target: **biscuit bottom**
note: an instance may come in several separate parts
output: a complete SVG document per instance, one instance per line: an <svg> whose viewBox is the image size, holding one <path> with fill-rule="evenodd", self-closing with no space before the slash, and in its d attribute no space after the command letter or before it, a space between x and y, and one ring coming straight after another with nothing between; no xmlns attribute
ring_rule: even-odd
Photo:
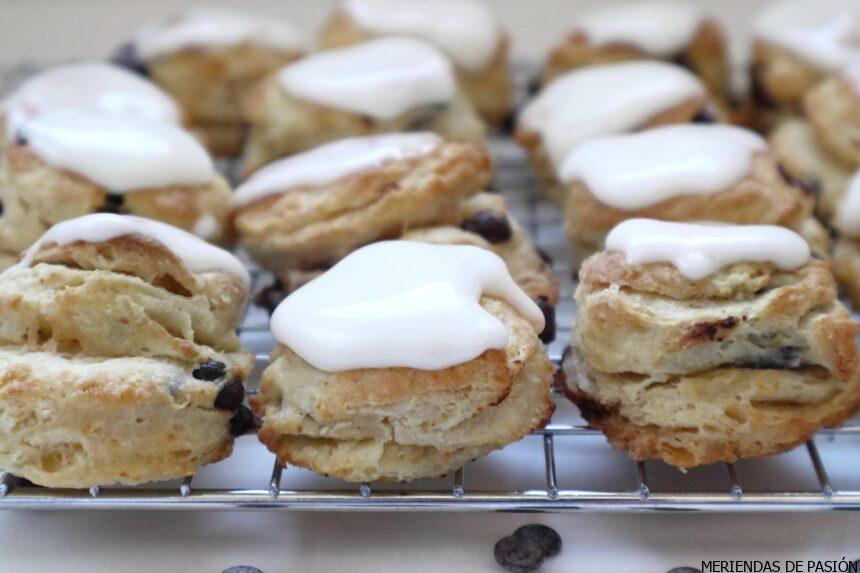
<svg viewBox="0 0 860 573"><path fill-rule="evenodd" d="M220 384L194 379L182 365L165 360L138 357L103 359L81 357L70 359L48 352L32 352L0 349L0 468L38 484L50 487L86 487L119 483L129 485L192 475L201 465L218 461L230 455L233 441L228 421L234 413L213 407Z"/></svg>
<svg viewBox="0 0 860 573"><path fill-rule="evenodd" d="M499 401L479 409L453 427L443 422L438 425L424 423L410 428L398 428L394 421L388 435L377 439L360 437L353 439L339 439L323 436L339 432L338 422L329 422L321 427L307 415L298 423L292 420L286 408L279 411L272 408L274 404L262 403L254 404L258 413L266 406L266 419L258 434L260 439L282 462L308 468L316 472L354 482L373 481L410 481L418 478L441 476L477 458L517 440L547 423L555 407L549 398L548 378L550 366L544 354L536 354L528 359L510 386L510 392ZM427 408L433 409L432 399L427 399ZM301 427L306 434L296 433Z"/></svg>
<svg viewBox="0 0 860 573"><path fill-rule="evenodd" d="M659 459L679 468L685 469L716 462L732 462L740 458L766 456L783 452L809 439L822 427L837 425L855 412L860 404L860 377L855 376L846 382L833 377L827 370L817 367L790 369L757 369L737 367L720 367L692 374L657 377L633 374L608 374L595 370L574 352L565 360L566 394L578 407L590 425L602 431L615 449L627 450L633 460Z"/></svg>

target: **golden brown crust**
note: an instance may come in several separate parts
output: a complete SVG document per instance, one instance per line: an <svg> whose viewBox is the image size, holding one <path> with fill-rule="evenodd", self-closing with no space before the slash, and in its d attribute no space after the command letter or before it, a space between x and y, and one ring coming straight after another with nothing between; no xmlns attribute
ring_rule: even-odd
<svg viewBox="0 0 860 573"><path fill-rule="evenodd" d="M243 175L247 176L266 164L278 158L312 148L327 142L347 137L404 131L433 130L448 141L483 143L485 134L485 126L463 95L459 93L450 104L445 106L428 106L410 110L393 119L385 120L337 109L294 97L281 88L278 78L273 75L259 84L245 101L245 116L250 128L242 160Z"/></svg>
<svg viewBox="0 0 860 573"><path fill-rule="evenodd" d="M513 86L509 61L509 40L507 34L503 34L499 41L492 59L481 70L468 70L456 65L457 81L479 115L490 124L498 124L505 120L512 106ZM343 9L336 9L331 12L320 33L318 41L321 48L325 49L345 46L361 42L379 36L371 31L363 28Z"/></svg>
<svg viewBox="0 0 860 573"><path fill-rule="evenodd" d="M366 369L332 373L317 370L284 346L276 349L262 378L259 397L253 403L255 412L266 417L258 437L282 461L309 467L315 471L353 481L384 480L407 480L449 472L472 458L515 441L548 421L553 408L549 393L552 368L531 325L501 301L485 298L481 303L508 328L509 338L506 350L490 350L468 362L437 371L402 368Z"/></svg>
<svg viewBox="0 0 860 573"><path fill-rule="evenodd" d="M738 224L771 224L797 229L810 215L814 204L814 197L803 188L786 181L769 153L761 153L754 156L750 173L727 189L703 195L692 194L677 196L646 208L635 210L623 210L601 203L583 181L574 181L569 187L565 212L565 229L570 240L582 249L594 252L602 249L606 235L617 224L630 218L650 218L669 221L715 221Z"/></svg>
<svg viewBox="0 0 860 573"><path fill-rule="evenodd" d="M821 80L826 72L792 52L762 39L756 39L753 44L753 72L755 86L759 92L759 100L763 100L772 108L782 108L792 113L799 113L804 95Z"/></svg>
<svg viewBox="0 0 860 573"><path fill-rule="evenodd" d="M463 200L484 188L490 182L492 165L487 151L481 146L470 144L446 143L425 155L386 162L381 166L344 177L328 185L292 189L282 194L266 197L236 211L234 215L235 228L252 257L266 267L280 273L288 269L313 269L330 264L362 245L382 239L399 237L406 229L453 220Z"/></svg>
<svg viewBox="0 0 860 573"><path fill-rule="evenodd" d="M808 119L815 134L817 142L834 158L847 168L854 169L860 166L860 97L848 81L840 77L833 77L822 82L808 92L803 103L805 115Z"/></svg>

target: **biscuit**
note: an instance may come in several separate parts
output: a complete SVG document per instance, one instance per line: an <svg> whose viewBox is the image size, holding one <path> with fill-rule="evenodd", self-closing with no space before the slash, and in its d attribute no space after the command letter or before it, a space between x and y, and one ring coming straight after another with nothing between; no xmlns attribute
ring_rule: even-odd
<svg viewBox="0 0 860 573"><path fill-rule="evenodd" d="M824 81L809 91L805 98L803 104L805 115L811 126L817 141L826 153L849 169L860 167L860 93L846 77L838 76Z"/></svg>
<svg viewBox="0 0 860 573"><path fill-rule="evenodd" d="M52 487L89 487L116 483L131 484L190 476L202 465L224 459L231 451L233 434L247 430L247 414L241 413L242 383L253 370L253 355L241 349L235 330L247 296L247 285L223 270L193 271L161 241L140 234L130 234L99 242L48 243L41 246L29 264L16 266L0 276L0 379L0 467L40 485Z"/></svg>

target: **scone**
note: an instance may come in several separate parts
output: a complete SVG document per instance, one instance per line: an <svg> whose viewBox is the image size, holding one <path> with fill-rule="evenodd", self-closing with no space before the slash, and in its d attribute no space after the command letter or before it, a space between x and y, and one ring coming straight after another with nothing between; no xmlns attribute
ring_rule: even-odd
<svg viewBox="0 0 860 573"><path fill-rule="evenodd" d="M622 133L662 124L686 122L698 117L708 119L710 110L706 90L697 78L682 67L661 62L642 61L591 66L562 74L539 92L536 98L527 104L519 116L515 133L516 138L529 152L530 162L550 197L561 205L565 200L564 188L558 183L558 171L570 152L583 143L598 136Z"/></svg>
<svg viewBox="0 0 860 573"><path fill-rule="evenodd" d="M228 242L230 237L229 216L230 187L215 170L212 160L199 143L188 133L170 124L78 111L44 113L19 127L15 140L0 158L0 199L4 208L0 217L0 251L14 254L28 247L50 226L61 221L96 212L129 213L163 221L184 229L212 242Z"/></svg>
<svg viewBox="0 0 860 573"><path fill-rule="evenodd" d="M90 487L117 483L131 484L189 476L202 466L229 456L234 436L247 431L254 418L243 405L243 382L253 369L253 355L241 349L235 332L248 292L248 275L240 263L230 254L174 227L142 218L98 213L56 224L25 253L21 262L0 276L0 468L45 487Z"/></svg>
<svg viewBox="0 0 860 573"><path fill-rule="evenodd" d="M825 262L811 258L807 243L792 231L776 226L728 226L663 222L639 219L623 222L607 237L607 250L588 259L582 267L576 297L578 312L570 353L565 362L567 392L593 427L601 429L615 448L627 450L634 460L659 459L680 468L781 453L810 438L819 428L838 424L851 415L860 403L860 378L857 373L856 322L838 301L835 282Z"/></svg>
<svg viewBox="0 0 860 573"><path fill-rule="evenodd" d="M182 11L164 22L146 27L118 51L115 61L146 74L166 90L180 103L191 128L215 155L232 155L239 154L244 138L244 122L241 104L247 93L262 79L291 61L300 57L306 51L306 41L302 34L286 21L221 8L197 7Z"/></svg>
<svg viewBox="0 0 860 573"><path fill-rule="evenodd" d="M754 94L763 114L762 128L771 128L783 115L799 113L803 98L822 78L840 69L860 56L860 51L854 39L855 30L860 13L860 5L853 0L779 0L767 6L755 20L753 52L752 83Z"/></svg>
<svg viewBox="0 0 860 573"><path fill-rule="evenodd" d="M265 420L257 436L282 462L351 481L392 480L405 481L444 474L521 438L548 421L554 408L549 395L553 369L536 334L543 328L543 317L537 306L512 280L500 258L486 250L468 246L431 245L406 241L374 243L353 253L316 280L289 296L274 313L271 327L278 344L262 377L259 395L251 402L255 412Z"/></svg>
<svg viewBox="0 0 860 573"><path fill-rule="evenodd" d="M283 68L262 82L246 101L245 111L250 130L243 157L243 171L247 175L273 160L346 137L404 131L432 131L451 141L482 142L486 128L468 100L458 89L452 65L441 52L429 44L413 38L392 37L374 40L313 55Z"/></svg>
<svg viewBox="0 0 860 573"><path fill-rule="evenodd" d="M811 216L815 199L810 192L786 177L774 160L765 140L751 131L729 125L672 125L645 130L639 133L604 137L587 142L571 153L561 169L561 180L568 188L565 212L565 229L572 245L576 263L603 248L607 233L621 221L636 218L650 218L669 221L712 221L739 224L767 224L784 226L800 232L804 228L818 231L809 240L820 253L827 253L827 233Z"/></svg>
<svg viewBox="0 0 860 573"><path fill-rule="evenodd" d="M493 124L498 124L505 120L510 110L513 90L508 53L508 39L486 7L478 0L342 0L331 14L320 33L319 43L322 48L338 47L364 41L375 37L391 35L408 35L422 38L444 51L454 64L459 84L482 118Z"/></svg>
<svg viewBox="0 0 860 573"><path fill-rule="evenodd" d="M844 191L835 207L832 222L837 234L832 257L832 268L841 289L850 299L855 310L860 308L860 171L858 169L846 184Z"/></svg>
<svg viewBox="0 0 860 573"><path fill-rule="evenodd" d="M698 76L717 101L727 102L731 97L730 70L727 45L722 28L718 21L689 3L676 0L639 0L620 4L603 5L577 16L567 37L550 52L541 77L544 83L567 71L589 65L633 60L656 59L681 64Z"/></svg>
<svg viewBox="0 0 860 573"><path fill-rule="evenodd" d="M811 125L817 141L826 153L849 169L860 168L860 62L845 69L840 73L829 78L810 90L804 99L804 113Z"/></svg>
<svg viewBox="0 0 860 573"><path fill-rule="evenodd" d="M483 146L466 143L448 143L433 133L419 132L351 138L328 144L269 165L238 187L233 198L233 222L239 239L254 259L264 267L279 273L289 270L313 270L327 267L356 248L377 240L399 236L406 229L447 221L457 213L462 200L485 188L491 178L492 161Z"/></svg>

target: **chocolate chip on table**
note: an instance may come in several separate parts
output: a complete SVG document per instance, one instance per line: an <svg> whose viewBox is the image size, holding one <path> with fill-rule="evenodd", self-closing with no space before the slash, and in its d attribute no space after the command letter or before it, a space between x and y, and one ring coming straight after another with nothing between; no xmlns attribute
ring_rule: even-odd
<svg viewBox="0 0 860 573"><path fill-rule="evenodd" d="M700 569L692 567L683 566L681 567L677 567L670 570L666 573L703 573Z"/></svg>
<svg viewBox="0 0 860 573"><path fill-rule="evenodd" d="M118 47L110 59L111 63L115 64L143 76L150 76L145 62L141 60L133 43L127 42Z"/></svg>
<svg viewBox="0 0 860 573"><path fill-rule="evenodd" d="M555 307L550 303L546 297L540 296L535 301L544 316L545 324L543 331L539 335L540 340L545 343L550 343L556 338L556 328Z"/></svg>
<svg viewBox="0 0 860 573"><path fill-rule="evenodd" d="M255 417L249 408L242 404L235 415L230 420L230 431L235 436L240 436L246 433L257 425Z"/></svg>
<svg viewBox="0 0 860 573"><path fill-rule="evenodd" d="M499 540L494 547L494 559L502 566L515 573L522 573L538 569L545 559L556 555L561 551L562 543L561 538L556 531L547 526L539 524L530 524L518 528L514 533Z"/></svg>
<svg viewBox="0 0 860 573"><path fill-rule="evenodd" d="M477 234L481 236L491 243L496 244L509 240L512 235L512 229L509 221L506 215L492 210L483 210L477 212L471 217L463 221L460 226L465 231Z"/></svg>
<svg viewBox="0 0 860 573"><path fill-rule="evenodd" d="M192 376L196 379L207 381L213 381L225 376L227 372L227 368L225 363L218 361L208 361L203 363L196 369L192 370Z"/></svg>
<svg viewBox="0 0 860 573"><path fill-rule="evenodd" d="M267 310L269 314L273 313L275 309L287 296L286 290L283 284L280 280L275 280L272 284L264 288L254 296L254 304Z"/></svg>
<svg viewBox="0 0 860 573"><path fill-rule="evenodd" d="M221 573L263 573L263 571L257 568L252 566L242 565L234 566L227 568Z"/></svg>
<svg viewBox="0 0 860 573"><path fill-rule="evenodd" d="M119 194L107 194L102 205L98 210L99 212L108 213L120 213L120 210L124 203L124 196Z"/></svg>
<svg viewBox="0 0 860 573"><path fill-rule="evenodd" d="M244 386L240 380L234 380L223 386L217 395L213 405L218 409L225 410L233 412L237 411L243 402L245 394Z"/></svg>

